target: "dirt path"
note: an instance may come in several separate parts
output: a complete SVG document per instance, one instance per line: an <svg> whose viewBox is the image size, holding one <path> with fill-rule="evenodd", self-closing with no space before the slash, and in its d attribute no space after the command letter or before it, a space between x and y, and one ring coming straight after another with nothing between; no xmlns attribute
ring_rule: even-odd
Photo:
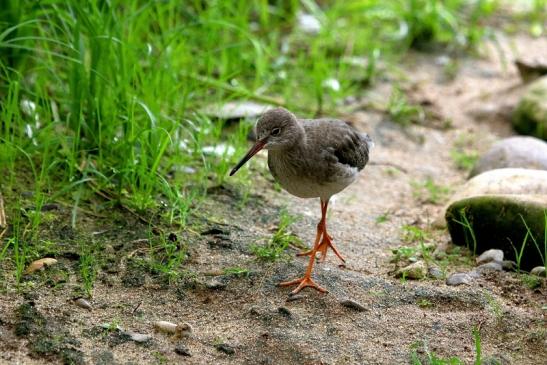
<svg viewBox="0 0 547 365"><path fill-rule="evenodd" d="M356 127L370 133L377 143L371 161L395 163L407 171L376 165L368 166L358 182L341 194L332 205L329 220L330 231L347 260L347 268L340 268L332 255L316 269L316 278L330 290L327 295L305 290L297 300L287 302L288 289L277 289L276 282L301 275L306 260L298 259L267 264L255 261L249 247L260 238L271 235L270 228L277 222L280 207L286 206L291 214L303 216L293 227L298 237L312 239L319 214L319 202L305 201L272 190L270 181L258 179L255 194L244 209L234 207L239 199L229 190L220 190L204 209L203 232L213 227L218 231L198 236L182 233L181 241L189 240L188 276L174 284L163 283L151 275L129 267L129 259L121 259L111 273L102 272L97 281L92 302L94 310L87 311L71 303L73 279L60 286L42 286L24 296L9 294L0 296L0 363L23 364L70 361L98 364L161 363L216 364L409 364L412 347L419 343L418 354L423 353L424 346L441 357L457 356L470 364L474 358L473 327L480 326L483 357L493 357L503 364L541 364L547 357L547 334L545 318L545 287L535 291L526 288L514 274L502 273L479 279L470 286L448 287L443 280L403 281L392 277L391 249L404 245L401 226L415 225L427 230L432 221L441 211L444 197L436 204L427 203L428 191L414 187L429 179L437 185L455 189L465 181L466 173L456 168L450 154L456 142L483 152L493 141L512 133L503 117L518 98L521 88L513 88L520 82L512 63L514 55L524 51L547 55L547 41L524 38L501 43L516 46L503 48L507 63L505 69L493 47L485 59L464 60L454 81L443 82L443 66L429 55L410 55L404 68L411 79L404 83L412 97L425 105L443 120L450 120L452 128L444 129L421 126L402 127L389 121L383 114L360 111L348 117ZM120 243L119 255L144 249L133 239L144 238L142 228L133 222L124 222L111 231L110 244ZM156 319L189 324L193 327L192 337L180 339L153 332L152 324ZM143 344L136 343L114 329L116 325L128 330L152 335L153 339ZM251 271L247 276L219 275L227 267L241 267ZM342 306L339 301L350 298L365 306L365 311L358 311ZM449 239L445 231L432 232L434 244L445 244ZM380 98L389 98L390 80L375 89ZM16 337L16 331L26 325L30 330L27 335ZM25 316L20 312L22 303L33 303ZM100 328L103 323L110 324L110 331ZM176 354L186 349L191 356ZM74 264L67 263L68 270L74 270Z"/></svg>

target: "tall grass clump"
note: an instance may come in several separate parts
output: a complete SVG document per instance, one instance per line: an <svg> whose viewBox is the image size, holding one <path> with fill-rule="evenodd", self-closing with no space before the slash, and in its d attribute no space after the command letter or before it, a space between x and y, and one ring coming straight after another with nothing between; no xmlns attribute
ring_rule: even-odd
<svg viewBox="0 0 547 365"><path fill-rule="evenodd" d="M7 0L0 11L0 188L7 191L31 188L45 200L66 197L76 206L85 203L91 192L140 212L158 207L160 198L169 205L168 219L184 224L191 204L203 196L208 185L223 183L227 170L243 150L249 125L242 122L234 133L227 137L223 125L200 112L206 106L236 99L249 99L280 105L308 114L334 110L341 99L374 80L377 62L395 56L419 43L447 44L463 37L473 43L472 29L482 29L479 21L493 9L495 1L468 1L401 0L390 2L377 0L332 2L321 6L310 0L281 2L231 0L219 1L52 0L39 2ZM314 17L321 26L311 32L299 26L299 17L305 13ZM206 146L217 146L221 143L231 145L220 153L207 153ZM236 180L248 177L243 172Z"/></svg>

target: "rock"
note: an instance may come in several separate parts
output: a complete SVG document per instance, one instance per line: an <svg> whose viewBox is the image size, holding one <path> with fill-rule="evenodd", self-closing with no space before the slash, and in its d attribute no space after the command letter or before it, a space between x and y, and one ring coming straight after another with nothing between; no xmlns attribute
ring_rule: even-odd
<svg viewBox="0 0 547 365"><path fill-rule="evenodd" d="M442 279L444 276L444 274L441 269L435 266L433 266L428 268L428 276L434 279Z"/></svg>
<svg viewBox="0 0 547 365"><path fill-rule="evenodd" d="M90 303L90 302L83 298L78 298L74 300L74 304L82 308L86 309L90 311L93 309L91 304Z"/></svg>
<svg viewBox="0 0 547 365"><path fill-rule="evenodd" d="M547 76L544 76L529 85L529 86L525 93L522 97L513 115L513 126L516 131L521 134L534 136L542 139L547 140Z"/></svg>
<svg viewBox="0 0 547 365"><path fill-rule="evenodd" d="M407 279L413 279L417 280L422 279L426 276L427 272L427 267L423 261L418 261L405 267L399 269L396 273L396 277L403 277Z"/></svg>
<svg viewBox="0 0 547 365"><path fill-rule="evenodd" d="M482 273L490 271L503 271L502 263L494 261L490 262L486 263L479 266L475 269L477 272Z"/></svg>
<svg viewBox="0 0 547 365"><path fill-rule="evenodd" d="M227 344L223 343L221 343L214 346L219 351L223 352L229 355L231 355L235 354L235 349L231 346Z"/></svg>
<svg viewBox="0 0 547 365"><path fill-rule="evenodd" d="M446 279L446 284L450 286L454 286L461 285L463 284L468 285L472 282L473 278L467 273L455 273L451 275Z"/></svg>
<svg viewBox="0 0 547 365"><path fill-rule="evenodd" d="M134 332L128 331L122 331L122 333L128 336L129 336L129 338L135 342L140 343L144 343L150 341L152 338L152 336L146 334L142 334Z"/></svg>
<svg viewBox="0 0 547 365"><path fill-rule="evenodd" d="M346 299L341 301L340 300L340 304L345 307L361 312L363 312L367 310L367 308L363 306L363 305L351 299Z"/></svg>
<svg viewBox="0 0 547 365"><path fill-rule="evenodd" d="M493 261L502 262L503 260L503 255L504 257L503 251L502 251L498 249L489 249L491 250L484 251L480 256L476 258L476 263L479 265L487 263Z"/></svg>
<svg viewBox="0 0 547 365"><path fill-rule="evenodd" d="M520 261L521 268L527 270L542 264L541 258L533 239L527 235L529 230L537 242L542 242L545 235L545 216L544 212L547 208L547 195L486 195L477 196L455 202L446 210L446 219L451 237L454 244L466 246L473 250L473 246L479 252L493 248L502 250L509 259L516 261L515 248L519 253L524 242L523 254ZM469 222L469 227L465 226L465 221Z"/></svg>
<svg viewBox="0 0 547 365"><path fill-rule="evenodd" d="M465 183L451 198L447 205L462 199L480 195L520 195L539 194L547 195L547 171L530 169L516 168L504 168L502 169L490 170L474 177Z"/></svg>
<svg viewBox="0 0 547 365"><path fill-rule="evenodd" d="M545 277L546 275L546 268L543 266L536 266L538 267L534 267L530 272L531 275L541 276Z"/></svg>
<svg viewBox="0 0 547 365"><path fill-rule="evenodd" d="M183 356L185 356L190 357L191 355L188 348L184 345L182 344L178 344L175 348L174 350L176 354Z"/></svg>
<svg viewBox="0 0 547 365"><path fill-rule="evenodd" d="M289 302L301 300L305 298L305 296L300 294L296 294L292 295L290 293L286 300L286 302Z"/></svg>
<svg viewBox="0 0 547 365"><path fill-rule="evenodd" d="M254 102L244 101L234 101L220 104L215 104L207 106L201 110L202 113L210 117L229 120L251 118L255 118L272 108L271 106Z"/></svg>
<svg viewBox="0 0 547 365"><path fill-rule="evenodd" d="M473 177L486 171L504 168L523 168L530 169L547 170L547 143L535 137L516 136L501 140L493 144L491 148L480 158L471 171L470 177Z"/></svg>
<svg viewBox="0 0 547 365"><path fill-rule="evenodd" d="M284 307L279 307L278 310L279 313L284 316L290 318L292 315L292 313L288 308Z"/></svg>
<svg viewBox="0 0 547 365"><path fill-rule="evenodd" d="M466 182L449 200L443 210L445 212L451 204L460 200L482 195L498 195L502 194L513 195L523 195L532 194L547 195L547 171L517 168L505 168L488 171L474 177ZM438 228L446 227L445 216L440 214L435 220L433 225Z"/></svg>
<svg viewBox="0 0 547 365"><path fill-rule="evenodd" d="M205 284L208 289L215 290L221 290L226 288L227 284L217 279L213 279L209 281L205 283Z"/></svg>

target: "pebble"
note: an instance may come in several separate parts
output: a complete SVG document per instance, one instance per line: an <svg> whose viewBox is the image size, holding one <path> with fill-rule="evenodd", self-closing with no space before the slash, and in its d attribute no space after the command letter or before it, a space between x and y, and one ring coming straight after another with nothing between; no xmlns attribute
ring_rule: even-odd
<svg viewBox="0 0 547 365"><path fill-rule="evenodd" d="M396 274L397 277L403 277L407 279L413 279L417 280L422 279L427 275L427 269L425 263L422 261L418 261L405 267L399 269Z"/></svg>
<svg viewBox="0 0 547 365"><path fill-rule="evenodd" d="M543 266L536 266L538 267L534 267L530 272L531 275L541 276L545 277L546 275L546 268Z"/></svg>
<svg viewBox="0 0 547 365"><path fill-rule="evenodd" d="M75 304L80 307L86 309L90 311L92 310L92 306L91 306L90 302L83 298L78 298L74 300L74 302Z"/></svg>
<svg viewBox="0 0 547 365"><path fill-rule="evenodd" d="M445 276L444 275L441 269L435 266L433 266L428 268L428 276L434 279L441 279Z"/></svg>
<svg viewBox="0 0 547 365"><path fill-rule="evenodd" d="M346 299L341 301L340 300L340 304L345 307L361 312L365 311L368 309L361 304L351 299Z"/></svg>
<svg viewBox="0 0 547 365"><path fill-rule="evenodd" d="M301 294L295 294L293 295L289 295L286 300L286 302L290 302L300 300L305 298L305 296Z"/></svg>
<svg viewBox="0 0 547 365"><path fill-rule="evenodd" d="M184 345L182 344L178 344L175 348L175 353L179 355L184 356L190 357L191 355L188 348Z"/></svg>
<svg viewBox="0 0 547 365"><path fill-rule="evenodd" d="M478 265L487 263L493 261L502 262L504 257L504 254L502 250L498 249L490 249L485 251L481 254L481 255L477 257L476 262Z"/></svg>
<svg viewBox="0 0 547 365"><path fill-rule="evenodd" d="M225 289L227 285L217 279L212 279L205 284L208 289L215 290L220 290Z"/></svg>
<svg viewBox="0 0 547 365"><path fill-rule="evenodd" d="M455 286L464 284L469 285L473 279L468 273L455 273L451 275L446 279L446 284L450 286Z"/></svg>
<svg viewBox="0 0 547 365"><path fill-rule="evenodd" d="M235 349L231 346L227 344L223 343L215 345L215 348L219 351L223 352L229 355L231 355L235 354Z"/></svg>
<svg viewBox="0 0 547 365"><path fill-rule="evenodd" d="M287 308L282 306L278 308L278 312L282 315L286 317L292 317L292 312Z"/></svg>
<svg viewBox="0 0 547 365"><path fill-rule="evenodd" d="M125 331L122 333L128 336L135 342L140 343L144 343L150 341L152 338L152 336L145 334L136 333L136 332Z"/></svg>
<svg viewBox="0 0 547 365"><path fill-rule="evenodd" d="M483 273L489 271L503 271L503 268L501 263L500 262L492 261L487 263L486 263L479 266L475 269L480 273Z"/></svg>

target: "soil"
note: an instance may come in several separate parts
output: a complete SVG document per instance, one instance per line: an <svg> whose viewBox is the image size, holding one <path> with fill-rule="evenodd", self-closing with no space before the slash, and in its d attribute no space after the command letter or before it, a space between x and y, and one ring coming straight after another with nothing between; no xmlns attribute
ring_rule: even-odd
<svg viewBox="0 0 547 365"><path fill-rule="evenodd" d="M513 134L508 119L524 87L512 62L518 56L534 57L547 54L547 40L515 35L509 39L498 36L499 46L488 45L480 58L460 59L458 72L451 80L442 63L442 55L410 54L400 68L408 78L402 84L414 102L422 104L429 114L424 122L404 127L391 121L385 113L359 108L359 100L351 105L354 111L342 117L374 138L376 146L371 155L371 162L358 181L336 197L330 207L329 230L347 261L344 268L331 252L326 262L315 266L315 279L329 291L326 295L307 289L295 297L288 297L290 289L277 287L277 282L302 276L307 260L293 257L297 249L291 246L286 257L271 263L257 260L250 247L271 236L283 207L300 219L290 227L296 235L308 242L313 238L320 211L318 200L301 200L275 189L270 174L257 174L254 189L244 205L238 191L227 184L211 190L210 198L198 214L190 218L188 230L172 229L171 242L188 253L183 275L170 281L141 262L150 249L149 227L119 208L112 208L112 217L102 218L89 212L80 213L76 231L70 228L71 208L60 205L47 208L48 223L41 236L57 244L44 250L43 256L54 255L60 263L23 278L23 288L15 292L6 273L0 303L0 364L38 364L42 363L139 364L174 363L213 364L410 364L413 350L422 360L428 351L446 359L455 355L470 365L476 356L472 328L480 332L482 357L490 364L544 364L547 357L547 285L544 279L532 290L522 282L521 275L512 272L490 273L465 286L446 286L444 278L414 281L395 278L393 274L400 263L393 262L393 248L417 244L404 241L402 226L411 224L428 232L428 242L448 252L443 274L470 269L473 260L450 245L448 232L431 228L448 196L442 190L438 200L421 184L428 180L453 191L466 180L467 172L456 167L450 152L459 146L482 153L496 140ZM96 248L100 267L90 299L92 311L76 305L74 299L83 295L77 273L79 255L72 245L86 240ZM155 331L152 323L159 320L189 324L193 329L191 335L183 338ZM388 78L377 83L372 94L385 104L395 80ZM152 335L151 339L138 344L128 332ZM264 172L266 158L262 154L251 167ZM228 268L246 269L242 274L224 272ZM347 305L348 298L360 305Z"/></svg>

